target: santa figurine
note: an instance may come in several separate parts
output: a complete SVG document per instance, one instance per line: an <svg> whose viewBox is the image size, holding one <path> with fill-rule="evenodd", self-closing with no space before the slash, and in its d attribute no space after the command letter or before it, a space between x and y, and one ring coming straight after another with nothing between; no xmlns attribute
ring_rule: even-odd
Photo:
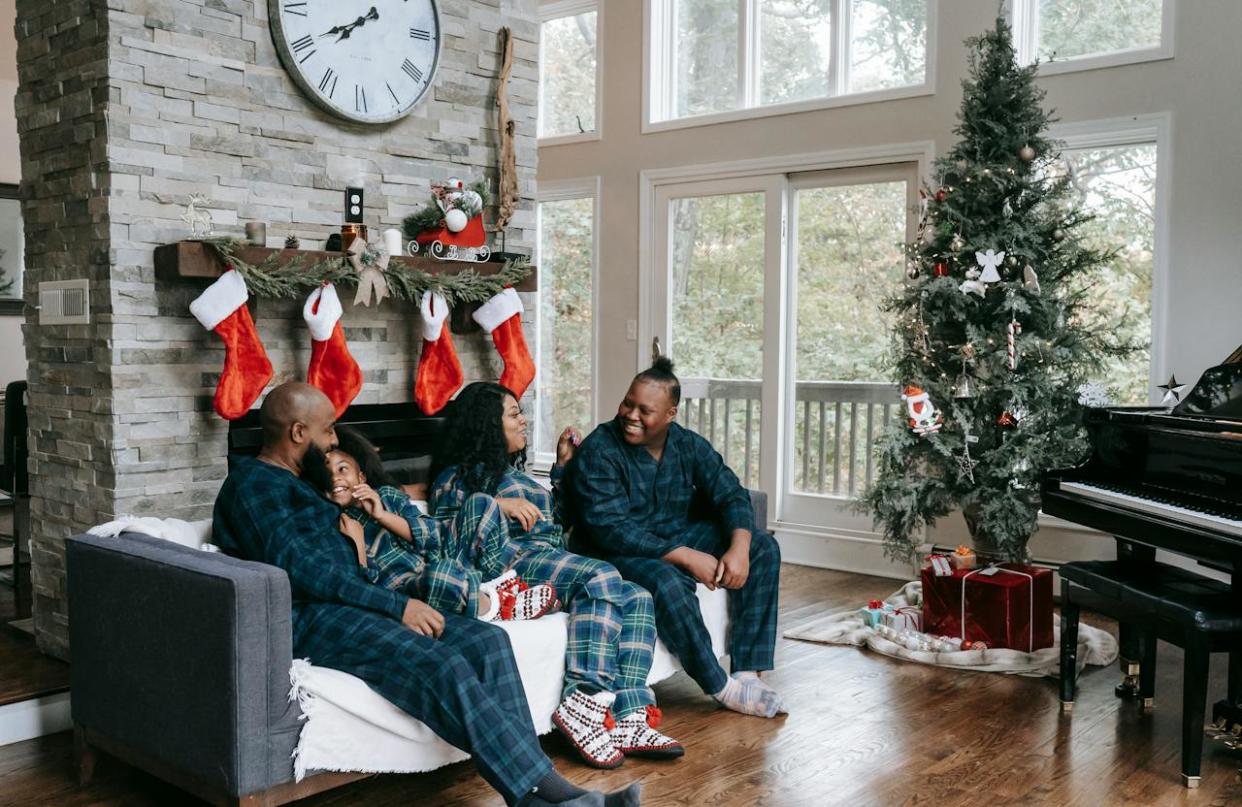
<svg viewBox="0 0 1242 807"><path fill-rule="evenodd" d="M902 399L906 406L909 428L916 434L923 436L940 430L943 419L930 400L928 393L922 389L915 386L908 386L903 390Z"/></svg>

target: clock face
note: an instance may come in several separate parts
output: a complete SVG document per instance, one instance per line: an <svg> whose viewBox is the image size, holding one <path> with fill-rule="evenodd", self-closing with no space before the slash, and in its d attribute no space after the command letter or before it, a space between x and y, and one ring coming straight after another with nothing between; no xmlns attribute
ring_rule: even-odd
<svg viewBox="0 0 1242 807"><path fill-rule="evenodd" d="M282 63L303 92L326 111L348 120L366 123L391 122L409 113L431 86L438 64L441 34L436 0L268 0L272 34Z"/></svg>

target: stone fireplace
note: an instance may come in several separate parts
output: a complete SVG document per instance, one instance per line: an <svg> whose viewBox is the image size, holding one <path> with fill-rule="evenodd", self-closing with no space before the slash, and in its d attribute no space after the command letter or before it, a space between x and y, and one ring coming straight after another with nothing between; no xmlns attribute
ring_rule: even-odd
<svg viewBox="0 0 1242 807"><path fill-rule="evenodd" d="M366 189L366 220L373 230L395 225L427 201L429 181L451 177L495 179L498 143L494 94L499 66L499 27L511 27L515 51L510 93L522 201L508 229L507 250L530 253L534 247L538 21L537 0L477 0L439 3L443 43L436 83L411 116L392 124L361 126L333 118L309 103L283 70L268 29L268 0L17 0L19 88L17 98L27 262L24 335L29 366L32 547L35 628L41 650L62 657L69 656L63 544L66 537L125 513L198 520L207 517L225 472L226 425L210 406L224 354L222 345L189 315L188 305L206 283L155 281L154 247L188 237L181 215L191 193L208 196L217 232L241 236L244 221L264 221L272 247L292 233L315 249L340 225L343 188L360 184ZM377 308L353 308L346 293L344 324L351 350L366 374L360 403L410 401L421 342L416 307L388 299ZM258 300L252 309L278 382L304 376L311 349L299 302ZM90 325L40 325L36 303L39 282L86 277L90 282ZM482 334L455 339L467 379L498 377L501 361Z"/></svg>

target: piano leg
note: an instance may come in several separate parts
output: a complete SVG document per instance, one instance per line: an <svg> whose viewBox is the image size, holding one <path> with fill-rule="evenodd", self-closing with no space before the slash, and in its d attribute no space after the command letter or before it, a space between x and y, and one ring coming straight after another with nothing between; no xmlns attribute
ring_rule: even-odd
<svg viewBox="0 0 1242 807"><path fill-rule="evenodd" d="M1141 661L1145 656L1145 631L1137 626L1126 622L1119 622L1119 664L1124 677L1114 690L1116 696L1128 700L1140 699L1140 687ZM1117 559L1123 563L1149 567L1155 561L1155 547L1135 543L1116 537Z"/></svg>
<svg viewBox="0 0 1242 807"><path fill-rule="evenodd" d="M1200 768L1203 744L1209 658L1208 646L1201 638L1190 638L1185 649L1185 655L1183 689L1184 693L1183 714L1182 767L1183 784L1189 788L1198 788L1200 780Z"/></svg>
<svg viewBox="0 0 1242 807"><path fill-rule="evenodd" d="M1145 711L1150 710L1154 707L1154 693L1156 674L1156 655L1158 640L1154 629L1148 629L1142 639L1142 659L1139 672L1139 696L1141 700L1141 706Z"/></svg>
<svg viewBox="0 0 1242 807"><path fill-rule="evenodd" d="M1062 578L1061 629L1060 688L1060 697L1062 712L1067 713L1072 711L1075 694L1077 670L1077 655L1080 609L1078 605L1070 601L1069 595L1070 583Z"/></svg>

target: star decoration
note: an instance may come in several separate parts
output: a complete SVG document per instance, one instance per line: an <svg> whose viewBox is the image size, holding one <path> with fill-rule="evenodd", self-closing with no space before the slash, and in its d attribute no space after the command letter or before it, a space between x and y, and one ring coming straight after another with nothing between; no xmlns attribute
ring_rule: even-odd
<svg viewBox="0 0 1242 807"><path fill-rule="evenodd" d="M1162 398L1161 405L1168 405L1171 403L1176 403L1180 401L1182 392L1186 385L1178 382L1174 373L1165 385L1157 385L1158 389L1164 390L1164 394Z"/></svg>
<svg viewBox="0 0 1242 807"><path fill-rule="evenodd" d="M997 268L1004 260L1006 253L1002 251L998 253L994 249L989 249L984 252L976 252L976 260L983 270L979 280L984 283L991 283L1000 282L1001 278Z"/></svg>

